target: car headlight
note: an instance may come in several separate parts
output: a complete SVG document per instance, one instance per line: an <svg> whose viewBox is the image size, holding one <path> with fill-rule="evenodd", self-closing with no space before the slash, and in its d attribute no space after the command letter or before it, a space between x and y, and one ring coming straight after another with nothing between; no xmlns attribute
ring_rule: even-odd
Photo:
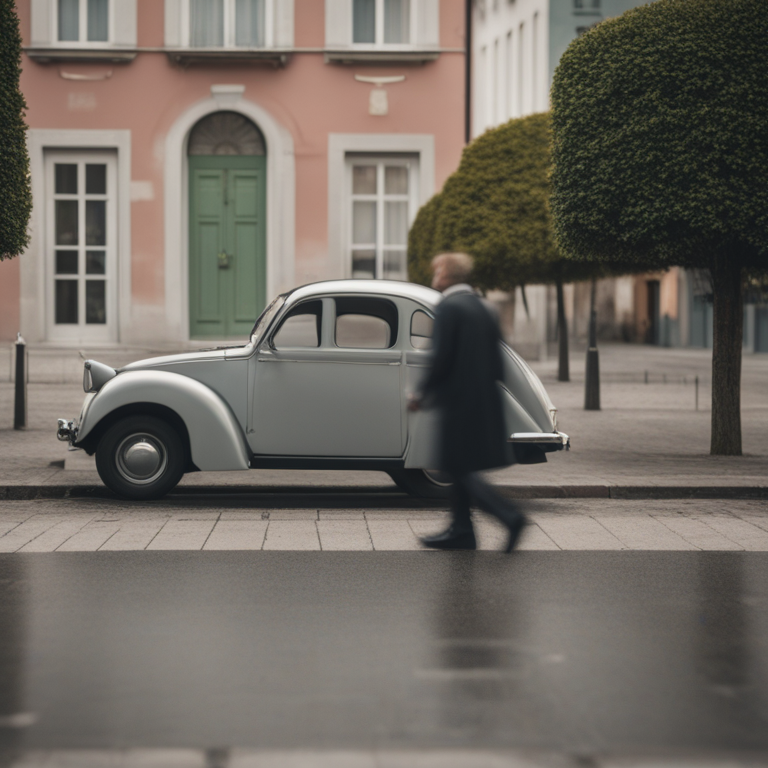
<svg viewBox="0 0 768 768"><path fill-rule="evenodd" d="M93 392L98 392L104 384L117 375L116 370L102 363L92 360L86 360L84 364L83 389L86 393Z"/></svg>

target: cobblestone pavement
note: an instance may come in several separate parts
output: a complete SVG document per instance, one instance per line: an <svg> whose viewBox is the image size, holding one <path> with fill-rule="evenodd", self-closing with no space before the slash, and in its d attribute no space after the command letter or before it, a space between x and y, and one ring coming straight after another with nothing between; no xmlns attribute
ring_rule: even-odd
<svg viewBox="0 0 768 768"><path fill-rule="evenodd" d="M601 349L602 411L583 411L583 352L572 355L572 382L556 382L554 360L534 364L559 412L559 428L571 435L573 450L552 455L546 464L507 468L491 474L494 482L504 485L667 486L765 487L768 483L768 450L764 439L768 426L768 400L765 383L768 379L768 355L744 356L742 380L742 424L744 457L709 456L711 351L666 349L637 345L608 345ZM56 417L76 417L84 399L79 381L83 363L78 357L72 365L78 380L52 378L50 383L30 383L28 430L13 432L13 384L0 382L0 486L102 486L93 461L82 452L67 452L65 444L55 440ZM361 486L395 488L383 472L346 472L263 470L247 472L200 472L184 476L181 486L231 485L328 487ZM699 410L695 409L695 376L700 379Z"/></svg>
<svg viewBox="0 0 768 768"><path fill-rule="evenodd" d="M0 552L55 552L149 550L419 550L419 536L442 529L447 523L447 514L439 510L368 509L364 510L288 509L272 510L233 508L225 506L186 508L171 501L149 506L102 500L72 499L4 502L0 506ZM729 550L768 551L768 504L764 501L681 500L675 501L549 500L523 503L531 524L524 531L521 550ZM506 532L495 520L476 512L479 549L490 550L503 548Z"/></svg>

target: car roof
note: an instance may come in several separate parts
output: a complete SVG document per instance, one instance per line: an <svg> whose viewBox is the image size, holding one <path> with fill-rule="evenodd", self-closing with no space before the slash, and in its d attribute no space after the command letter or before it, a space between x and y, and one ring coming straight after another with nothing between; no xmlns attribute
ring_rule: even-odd
<svg viewBox="0 0 768 768"><path fill-rule="evenodd" d="M296 288L286 294L286 305L290 305L302 300L315 296L324 296L330 294L363 294L404 298L410 299L429 307L435 307L440 301L442 297L438 291L421 285L402 281L365 279L346 279L317 282Z"/></svg>

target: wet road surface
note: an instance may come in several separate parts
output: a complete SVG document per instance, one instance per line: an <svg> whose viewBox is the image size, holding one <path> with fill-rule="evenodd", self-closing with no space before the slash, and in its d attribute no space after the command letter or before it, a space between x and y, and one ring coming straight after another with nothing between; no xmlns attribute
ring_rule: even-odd
<svg viewBox="0 0 768 768"><path fill-rule="evenodd" d="M117 552L0 555L0 746L7 755L30 749L162 748L371 749L468 747L533 749L585 754L653 750L735 752L768 750L768 554L727 552L521 552L509 557L495 553L337 552Z"/></svg>

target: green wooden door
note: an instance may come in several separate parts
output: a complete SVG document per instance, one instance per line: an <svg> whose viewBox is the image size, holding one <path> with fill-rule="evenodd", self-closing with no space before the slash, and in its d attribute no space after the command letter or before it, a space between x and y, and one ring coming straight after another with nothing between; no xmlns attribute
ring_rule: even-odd
<svg viewBox="0 0 768 768"><path fill-rule="evenodd" d="M266 156L195 156L189 158L190 200L189 275L189 291L190 336L194 338L207 337L226 338L247 336L265 304L266 252L265 226Z"/></svg>

